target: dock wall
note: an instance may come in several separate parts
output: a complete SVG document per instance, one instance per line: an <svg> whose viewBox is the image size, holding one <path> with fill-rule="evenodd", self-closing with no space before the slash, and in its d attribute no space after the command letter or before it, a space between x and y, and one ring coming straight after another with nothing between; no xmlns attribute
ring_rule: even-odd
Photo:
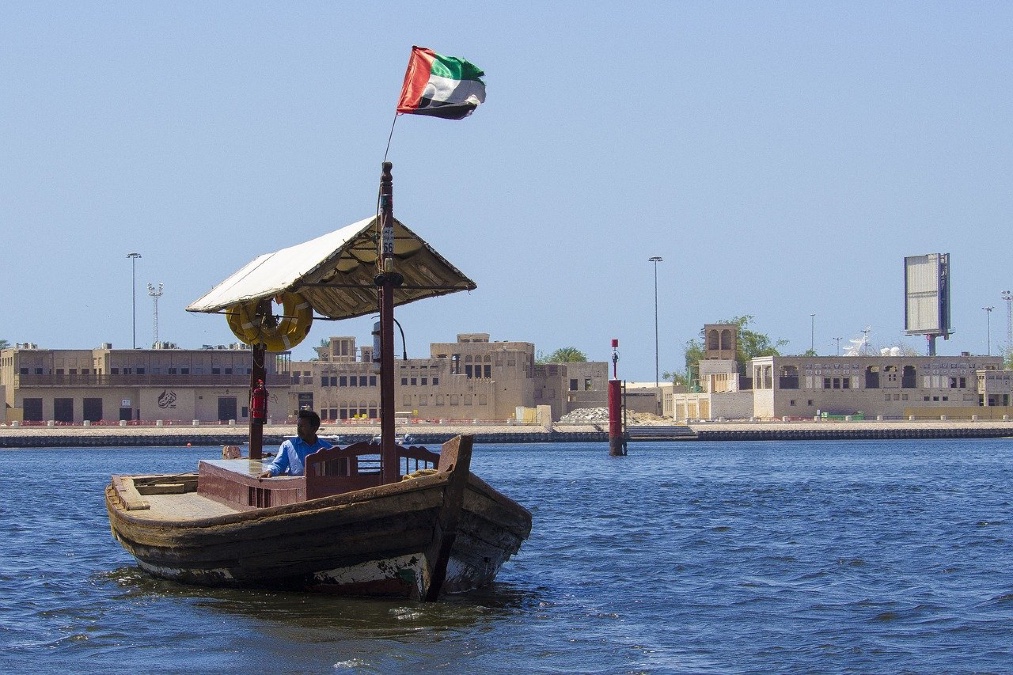
<svg viewBox="0 0 1013 675"><path fill-rule="evenodd" d="M986 421L802 422L773 423L769 422L706 423L683 426L642 425L627 427L627 437L631 444L678 441L716 441L725 442L766 440L789 441L944 438L990 438L1013 437L1013 421ZM0 427L0 448L84 447L133 446L167 447L245 445L248 439L246 427L77 427ZM473 434L477 443L522 443L591 442L608 444L608 431L599 425L559 425L549 428L534 426L445 426L410 429L413 445L440 444L459 434ZM264 430L264 448L276 448L285 438L295 436L295 426L271 425ZM378 430L367 428L341 429L340 442L344 444L370 440ZM326 436L333 432L325 427L320 434Z"/></svg>

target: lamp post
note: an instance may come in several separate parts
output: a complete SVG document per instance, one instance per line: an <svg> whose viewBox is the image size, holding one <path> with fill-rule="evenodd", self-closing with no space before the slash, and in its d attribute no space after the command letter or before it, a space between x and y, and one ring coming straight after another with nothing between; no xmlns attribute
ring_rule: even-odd
<svg viewBox="0 0 1013 675"><path fill-rule="evenodd" d="M657 272L657 263L663 261L663 258L659 256L652 256L648 261L654 263L654 304L655 326L655 343L656 387L658 389L660 382L659 347L658 316L658 295Z"/></svg>
<svg viewBox="0 0 1013 675"><path fill-rule="evenodd" d="M127 254L127 258L131 259L132 271L132 344L134 349L136 349L136 270L135 265L137 259L143 257L138 253L132 252Z"/></svg>
<svg viewBox="0 0 1013 675"><path fill-rule="evenodd" d="M1005 349L1008 355L1013 349L1013 294L1010 290L1001 291L1001 296L1006 304L1006 344Z"/></svg>
<svg viewBox="0 0 1013 675"><path fill-rule="evenodd" d="M811 341L810 354L815 356L814 341L814 323L815 313L810 313L811 321Z"/></svg>
<svg viewBox="0 0 1013 675"><path fill-rule="evenodd" d="M836 342L836 355L840 357L840 342L842 338L840 337L831 338Z"/></svg>
<svg viewBox="0 0 1013 675"><path fill-rule="evenodd" d="M989 306L981 308L986 312L987 342L987 350L986 354L990 356L990 317L991 311L995 308L992 306Z"/></svg>

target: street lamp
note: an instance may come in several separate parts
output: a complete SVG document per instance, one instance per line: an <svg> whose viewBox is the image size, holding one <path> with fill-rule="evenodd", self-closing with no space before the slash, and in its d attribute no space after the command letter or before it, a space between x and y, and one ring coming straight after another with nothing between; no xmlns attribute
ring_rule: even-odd
<svg viewBox="0 0 1013 675"><path fill-rule="evenodd" d="M660 383L659 348L658 315L658 295L657 272L657 263L663 261L663 258L659 256L652 256L648 261L654 263L654 303L655 325L655 339L656 347L655 352L656 360L656 388L658 388Z"/></svg>
<svg viewBox="0 0 1013 675"><path fill-rule="evenodd" d="M1006 329L1006 344L1005 349L1007 354L1013 350L1013 293L1009 290L1003 290L1000 295L1006 304L1006 318L1007 322Z"/></svg>
<svg viewBox="0 0 1013 675"><path fill-rule="evenodd" d="M132 269L132 319L133 341L133 348L136 349L136 273L135 265L136 263L136 259L143 257L138 253L132 252L127 254L127 258L131 259Z"/></svg>
<svg viewBox="0 0 1013 675"><path fill-rule="evenodd" d="M991 356L990 355L990 317L991 311L995 308L992 306L988 306L982 308L986 313L987 339L987 355Z"/></svg>
<svg viewBox="0 0 1013 675"><path fill-rule="evenodd" d="M815 313L810 313L811 321L811 341L810 354L815 356L814 341L814 323Z"/></svg>

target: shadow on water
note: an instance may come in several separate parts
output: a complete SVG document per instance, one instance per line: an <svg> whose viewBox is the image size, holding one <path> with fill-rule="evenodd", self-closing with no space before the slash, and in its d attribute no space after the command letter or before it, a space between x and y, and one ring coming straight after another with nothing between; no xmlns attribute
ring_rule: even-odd
<svg viewBox="0 0 1013 675"><path fill-rule="evenodd" d="M233 619L263 623L283 624L290 627L368 633L373 637L394 637L413 630L441 630L463 628L522 615L539 606L539 597L533 592L500 582L465 594L443 596L439 602L431 603L403 599L348 597L315 593L256 588L233 589L192 586L153 577L136 567L124 566L99 576L117 585L121 593L117 599L141 602L167 600L185 602L191 607L229 616Z"/></svg>

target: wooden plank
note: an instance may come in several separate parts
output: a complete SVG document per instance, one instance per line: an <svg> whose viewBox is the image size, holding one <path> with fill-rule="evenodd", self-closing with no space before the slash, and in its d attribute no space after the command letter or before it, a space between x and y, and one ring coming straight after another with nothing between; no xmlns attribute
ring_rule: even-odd
<svg viewBox="0 0 1013 675"><path fill-rule="evenodd" d="M440 470L450 472L448 484L444 494L444 501L435 531L433 540L426 555L430 565L430 585L423 600L436 602L441 591L454 542L469 477L473 443L473 435L456 436L441 447Z"/></svg>

